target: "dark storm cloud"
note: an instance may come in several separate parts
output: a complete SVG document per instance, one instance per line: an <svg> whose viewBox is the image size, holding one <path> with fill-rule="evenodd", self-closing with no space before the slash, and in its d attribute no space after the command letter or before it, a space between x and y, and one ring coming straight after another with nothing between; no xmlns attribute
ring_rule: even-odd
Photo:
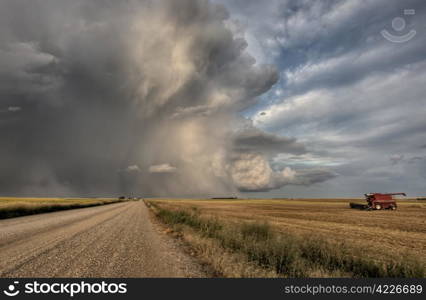
<svg viewBox="0 0 426 300"><path fill-rule="evenodd" d="M239 121L238 113L256 103L259 96L269 90L278 80L277 70L272 66L259 63L248 53L246 41L229 30L223 23L229 16L225 7L202 0L168 1L116 1L100 0L82 1L17 0L0 2L0 111L8 111L0 115L0 156L3 160L0 175L0 190L2 194L27 195L116 195L120 193L141 193L145 195L194 195L236 192L245 189L254 190L271 189L295 182L298 175L291 169L272 171L269 159L282 152L297 154L306 152L305 147L294 139L278 136L253 128L238 135L232 126ZM252 165L254 176L249 180L240 171Z"/></svg>
<svg viewBox="0 0 426 300"><path fill-rule="evenodd" d="M303 154L307 152L306 147L302 144L297 142L295 138L291 138L279 136L262 131L254 127L250 127L243 130L237 132L234 139L235 151L242 152L260 152L265 154L274 155L281 153Z"/></svg>

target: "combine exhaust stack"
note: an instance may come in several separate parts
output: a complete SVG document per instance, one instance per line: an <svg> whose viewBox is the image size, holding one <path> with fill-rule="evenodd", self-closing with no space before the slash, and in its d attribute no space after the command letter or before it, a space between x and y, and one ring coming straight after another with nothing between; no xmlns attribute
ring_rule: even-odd
<svg viewBox="0 0 426 300"><path fill-rule="evenodd" d="M406 194L404 193L392 193L388 194L376 193L368 193L370 194L365 194L365 196L367 204L351 203L350 202L350 207L352 208L366 210L379 210L386 209L395 210L397 209L397 205L396 200L393 196L399 195L406 196Z"/></svg>

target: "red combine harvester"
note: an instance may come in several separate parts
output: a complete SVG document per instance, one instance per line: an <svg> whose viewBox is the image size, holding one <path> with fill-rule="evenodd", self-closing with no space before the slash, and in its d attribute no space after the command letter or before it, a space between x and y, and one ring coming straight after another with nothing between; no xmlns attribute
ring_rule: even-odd
<svg viewBox="0 0 426 300"><path fill-rule="evenodd" d="M368 210L378 210L387 209L396 210L397 206L395 197L393 196L399 195L406 196L406 194L404 193L392 193L388 194L374 193L368 193L370 194L365 194L365 199L366 197L367 204L350 203L350 207L353 208Z"/></svg>

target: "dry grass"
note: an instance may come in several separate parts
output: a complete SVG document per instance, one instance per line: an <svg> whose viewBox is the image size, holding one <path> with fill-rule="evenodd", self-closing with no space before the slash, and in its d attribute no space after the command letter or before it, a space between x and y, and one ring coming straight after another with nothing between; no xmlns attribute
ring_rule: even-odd
<svg viewBox="0 0 426 300"><path fill-rule="evenodd" d="M414 201L398 201L399 206L397 211L362 211L349 209L348 202L354 200L342 199L252 200L229 200L157 199L152 201L160 208L174 211L183 210L190 211L195 209L202 218L213 218L229 226L247 222L259 223L267 222L274 233L295 236L306 240L312 237L333 247L344 247L354 258L366 260L392 267L396 262L407 263L419 262L422 264L426 263L426 203ZM320 276L330 276L318 269ZM308 276L315 276L315 271L311 270Z"/></svg>
<svg viewBox="0 0 426 300"><path fill-rule="evenodd" d="M22 216L27 215L71 209L102 205L124 201L113 198L22 198L0 197L0 219Z"/></svg>
<svg viewBox="0 0 426 300"><path fill-rule="evenodd" d="M254 263L246 261L246 257L242 254L229 251L221 246L215 239L202 237L193 230L189 228L185 230L178 227L178 235L182 238L190 245L198 259L203 263L209 265L214 272L214 277L243 278L254 278L258 277L267 278L275 278L279 276L274 271L265 269L260 267Z"/></svg>

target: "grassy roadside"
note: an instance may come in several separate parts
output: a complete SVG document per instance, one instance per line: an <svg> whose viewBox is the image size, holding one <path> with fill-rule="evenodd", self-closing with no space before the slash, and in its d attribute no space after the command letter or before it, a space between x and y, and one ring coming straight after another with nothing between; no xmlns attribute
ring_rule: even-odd
<svg viewBox="0 0 426 300"><path fill-rule="evenodd" d="M81 208L111 204L126 201L112 198L89 199L73 198L68 199L64 198L0 198L0 219L3 219L35 214Z"/></svg>
<svg viewBox="0 0 426 300"><path fill-rule="evenodd" d="M225 277L359 277L425 277L425 267L419 262L408 257L399 261L385 262L364 257L361 249L350 247L342 243L337 246L312 234L301 236L289 233L277 232L267 223L253 222L227 222L216 219L201 216L197 209L177 209L165 208L152 201L147 201L148 206L153 210L159 220L171 227L175 231L180 233L188 243L192 245L200 257L220 274ZM225 259L236 262L234 267L220 261Z"/></svg>

